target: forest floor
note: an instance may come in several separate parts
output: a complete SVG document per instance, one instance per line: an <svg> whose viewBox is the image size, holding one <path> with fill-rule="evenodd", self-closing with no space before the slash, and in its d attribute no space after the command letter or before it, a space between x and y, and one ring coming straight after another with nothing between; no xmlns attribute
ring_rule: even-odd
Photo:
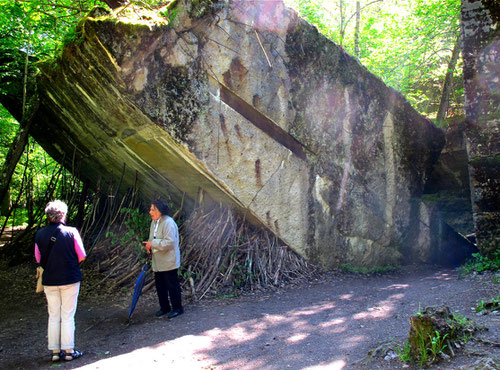
<svg viewBox="0 0 500 370"><path fill-rule="evenodd" d="M234 298L204 299L200 301L185 301L185 314L171 320L155 317L154 313L158 308L154 289L143 294L130 321L128 315L132 293L127 289L112 295L99 291L82 289L76 316L76 347L84 352L84 357L70 362L51 363L46 345L47 316L44 295L34 293L34 264L28 264L10 268L0 267L0 369L80 368L85 369L151 369L158 368L181 369L377 369L419 368L417 365L405 365L393 350L407 339L410 326L409 317L428 306L446 305L453 312L471 319L483 328L461 348L454 348L455 357L431 366L431 369L499 369L500 360L500 316L499 312L475 313L479 301L488 300L500 294L500 273L485 273L461 277L459 271L426 266L409 266L395 273L370 277L332 272L323 274L315 280L298 282L272 291L249 292Z"/></svg>

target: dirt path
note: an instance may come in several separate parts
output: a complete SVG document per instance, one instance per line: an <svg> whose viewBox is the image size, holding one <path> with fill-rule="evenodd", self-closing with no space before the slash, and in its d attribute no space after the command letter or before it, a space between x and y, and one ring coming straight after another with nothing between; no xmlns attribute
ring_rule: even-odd
<svg viewBox="0 0 500 370"><path fill-rule="evenodd" d="M104 369L150 369L158 368L181 369L353 369L402 368L403 364L397 359L384 359L385 351L365 362L368 352L390 341L404 342L409 330L409 317L425 306L445 305L489 329L477 336L493 342L500 342L500 318L499 314L477 315L473 310L479 300L488 300L500 293L499 275L487 274L458 279L458 271L411 267L395 274L372 278L335 274L327 274L319 281L304 283L272 293L262 293L231 299L186 303L185 314L170 321L153 315L157 308L155 295L151 292L142 296L131 322L127 322L130 292L120 299L81 297L77 314L77 347L85 352L84 357L73 362L56 365L62 368ZM44 297L31 294L31 285L27 294L17 293L17 298L3 293L10 291L5 276L0 282L2 294L0 314L0 369L38 369L51 367L46 350L46 313ZM471 368L474 363L491 359L500 360L500 348L470 341L450 363L443 363L432 368L446 369Z"/></svg>

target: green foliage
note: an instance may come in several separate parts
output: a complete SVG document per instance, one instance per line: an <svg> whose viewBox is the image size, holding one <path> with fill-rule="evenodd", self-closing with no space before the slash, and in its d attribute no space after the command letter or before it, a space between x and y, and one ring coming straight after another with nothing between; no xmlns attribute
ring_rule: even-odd
<svg viewBox="0 0 500 370"><path fill-rule="evenodd" d="M106 6L104 2L96 0L81 0L77 1L69 0L40 0L22 1L0 0L0 44L0 48L3 46L11 50L30 50L30 54L38 60L53 56L62 43L68 30L72 30L82 16L95 6Z"/></svg>
<svg viewBox="0 0 500 370"><path fill-rule="evenodd" d="M6 225L7 226L24 226L37 224L43 218L43 209L47 201L54 199L62 199L68 203L68 220L75 216L76 210L74 202L69 202L70 198L82 188L82 184L66 170L62 169L60 165L51 158L31 137L29 142L14 172L10 186L9 196L14 207ZM19 128L19 124L4 107L0 105L0 160L4 161L16 132ZM0 221L0 228L4 225L6 217L1 216Z"/></svg>
<svg viewBox="0 0 500 370"><path fill-rule="evenodd" d="M418 347L418 360L420 365L423 366L427 364L428 358L428 354L427 349L426 340L425 336L423 332L419 332L418 335L417 345Z"/></svg>
<svg viewBox="0 0 500 370"><path fill-rule="evenodd" d="M145 263L150 261L148 257L145 255L142 243L143 241L148 239L149 235L149 228L151 220L150 216L148 214L137 209L122 208L121 213L125 214L124 224L126 228L126 232L123 235L121 241L123 245L130 244L133 248L135 253L140 257L141 263Z"/></svg>
<svg viewBox="0 0 500 370"><path fill-rule="evenodd" d="M183 266L179 266L181 267L178 270L178 275L182 280L186 281L190 279L193 279L193 281L200 280L202 276L198 273L195 273L189 269L187 269Z"/></svg>
<svg viewBox="0 0 500 370"><path fill-rule="evenodd" d="M453 316L453 321L457 323L459 327L463 327L464 326L469 325L470 321L469 319L459 313L454 313Z"/></svg>
<svg viewBox="0 0 500 370"><path fill-rule="evenodd" d="M151 219L147 213L142 212L138 209L123 208L119 211L123 214L123 225L125 228L117 232L110 231L106 232L106 238L109 238L112 246L120 244L124 247L131 247L142 263L146 263L149 262L149 258L145 255L142 243L143 241L148 239L149 233L149 228Z"/></svg>
<svg viewBox="0 0 500 370"><path fill-rule="evenodd" d="M18 124L16 120L12 116L1 104L0 107L0 162L4 162L10 146L18 128Z"/></svg>
<svg viewBox="0 0 500 370"><path fill-rule="evenodd" d="M463 265L462 268L463 273L468 274L473 272L496 271L500 270L500 250L495 250L497 251L493 252L491 258L484 256L479 253L472 254L472 259Z"/></svg>
<svg viewBox="0 0 500 370"><path fill-rule="evenodd" d="M422 312L421 306L421 302L419 302L419 304L417 312L414 314L417 316L421 316L425 313Z"/></svg>
<svg viewBox="0 0 500 370"><path fill-rule="evenodd" d="M408 341L405 341L402 347L398 345L398 346L395 347L395 350L399 357L403 363L409 363L411 360L411 347Z"/></svg>
<svg viewBox="0 0 500 370"><path fill-rule="evenodd" d="M356 56L369 70L381 78L384 82L402 93L419 112L431 118L437 113L442 86L454 45L460 30L460 0L425 0L403 1L394 0L376 1L360 1L359 55L355 49L355 1L295 0L286 0L287 4L295 8L304 18L317 27L320 32L341 46L349 53ZM459 60L452 92L450 114L461 114L463 110L463 99L462 66Z"/></svg>
<svg viewBox="0 0 500 370"><path fill-rule="evenodd" d="M216 7L217 0L191 0L190 16L196 18L201 18L211 11L213 9Z"/></svg>
<svg viewBox="0 0 500 370"><path fill-rule="evenodd" d="M162 11L158 13L167 20L169 28L175 28L178 22L177 23L177 18L178 14L182 8L181 4L179 6L174 8L174 7L169 5L166 10ZM175 5L174 1L173 3L172 1L171 5L173 4Z"/></svg>
<svg viewBox="0 0 500 370"><path fill-rule="evenodd" d="M500 295L495 298L493 298L489 301L487 301L481 300L478 304L475 310L477 312L487 311L492 310L496 310L500 309Z"/></svg>
<svg viewBox="0 0 500 370"><path fill-rule="evenodd" d="M375 275L389 273L397 272L400 268L390 265L380 266L370 267L372 268L364 267L357 267L347 263L341 265L342 272L359 274L364 275Z"/></svg>
<svg viewBox="0 0 500 370"><path fill-rule="evenodd" d="M255 279L255 275L250 272L249 267L249 261L246 261L244 265L236 264L232 271L233 283L236 288L240 289L244 287L247 283L248 281L253 280Z"/></svg>
<svg viewBox="0 0 500 370"><path fill-rule="evenodd" d="M18 106L22 106L24 73L27 68L27 91L28 95L24 97L27 103L26 109L29 110L32 98L29 94L34 91L32 86L36 70L35 61L53 57L63 41L65 35L89 9L96 5L105 5L99 0L38 0L22 1L0 0L0 94L19 99ZM15 170L10 185L10 198L15 206L7 226L25 224L34 224L42 218L44 202L56 198L63 199L70 204L68 219L75 214L74 202L69 202L70 198L81 189L82 184L60 166L42 150L43 149L31 139ZM0 158L4 160L19 126L17 122L2 105L0 109ZM1 218L2 226L5 222L5 218Z"/></svg>
<svg viewBox="0 0 500 370"><path fill-rule="evenodd" d="M467 343L469 339L473 337L474 329L474 323L469 319L465 317L459 313L453 313L453 319L450 320L448 324L451 329L450 338L454 338L463 344Z"/></svg>
<svg viewBox="0 0 500 370"><path fill-rule="evenodd" d="M431 346L426 349L430 351L431 361L431 362L435 362L437 360L437 356L438 356L443 353L444 349L446 349L448 345L444 344L448 334L446 334L442 336L439 332L440 331L435 331L435 335L429 335L430 342Z"/></svg>
<svg viewBox="0 0 500 370"><path fill-rule="evenodd" d="M428 334L427 338L423 332L423 331L418 332L417 344L418 348L417 360L420 366L425 366L438 360L438 356L447 348L445 341L449 334L441 335L437 330L432 334ZM408 362L413 360L410 352L410 348L408 348L403 354L399 356L404 362ZM410 347L409 343L408 347Z"/></svg>
<svg viewBox="0 0 500 370"><path fill-rule="evenodd" d="M405 341L402 346L397 344L394 349L401 361L405 363L413 362L418 363L420 367L424 367L439 361L439 357L448 347L448 342L453 342L458 340L461 343L466 343L473 336L474 330L474 323L469 319L458 313L454 313L452 318L447 321L447 328L444 334L436 330L432 333L424 326L416 326L416 342L412 343L417 346L412 354L412 349L409 340ZM423 315L419 302L419 307L415 316Z"/></svg>
<svg viewBox="0 0 500 370"><path fill-rule="evenodd" d="M150 216L148 214L137 209L122 208L120 212L125 214L126 216L124 223L128 230L127 234L129 233L131 234L126 236L136 235L138 239L142 241L147 239L149 235L149 228L151 220Z"/></svg>

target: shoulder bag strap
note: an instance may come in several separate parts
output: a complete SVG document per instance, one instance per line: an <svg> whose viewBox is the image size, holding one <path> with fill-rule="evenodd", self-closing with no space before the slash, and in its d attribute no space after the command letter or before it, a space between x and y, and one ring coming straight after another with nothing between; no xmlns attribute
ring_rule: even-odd
<svg viewBox="0 0 500 370"><path fill-rule="evenodd" d="M51 251L52 247L57 239L57 237L59 234L60 230L58 224L55 231L50 239L49 244L47 251L43 257L40 264L44 269Z"/></svg>

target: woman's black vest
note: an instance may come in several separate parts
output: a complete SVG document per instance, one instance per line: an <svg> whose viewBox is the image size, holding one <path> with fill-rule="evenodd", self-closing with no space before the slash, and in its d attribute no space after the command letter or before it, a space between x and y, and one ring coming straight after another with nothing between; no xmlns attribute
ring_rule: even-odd
<svg viewBox="0 0 500 370"><path fill-rule="evenodd" d="M73 233L72 228L66 227L63 223L51 224L39 230L35 236L35 241L38 246L41 256L41 261L46 260L42 279L42 284L49 286L56 286L72 284L81 281L82 277L80 269L77 255L75 250ZM47 253L49 248L50 238L56 233L56 228L60 229L56 239L47 258Z"/></svg>

